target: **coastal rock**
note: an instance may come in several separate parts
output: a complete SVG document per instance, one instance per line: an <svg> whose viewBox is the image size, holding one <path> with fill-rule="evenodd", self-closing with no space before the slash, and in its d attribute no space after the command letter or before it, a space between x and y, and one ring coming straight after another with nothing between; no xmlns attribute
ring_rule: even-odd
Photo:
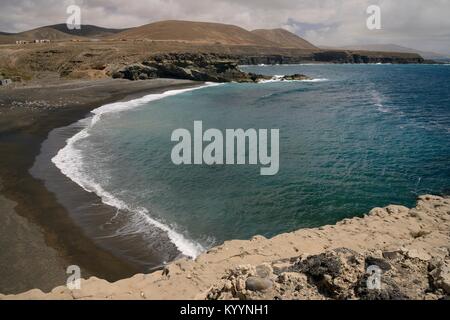
<svg viewBox="0 0 450 320"><path fill-rule="evenodd" d="M365 260L363 256L349 249L341 248L318 255L309 257L306 259L295 264L293 270L306 274L311 282L315 283L319 289L327 292L333 297L339 299L349 299L354 297L353 289L353 285L361 278L365 271Z"/></svg>
<svg viewBox="0 0 450 320"><path fill-rule="evenodd" d="M155 68L159 77L164 77L200 81L223 82L229 82L233 81L240 82L254 82L259 78L247 73L243 72L238 69L238 61L228 56L222 56L214 54L186 54L170 54L158 55L144 62L145 65Z"/></svg>
<svg viewBox="0 0 450 320"><path fill-rule="evenodd" d="M291 75L282 76L281 81L296 81L311 80L311 78L306 76L302 74L295 74Z"/></svg>
<svg viewBox="0 0 450 320"><path fill-rule="evenodd" d="M273 285L272 281L268 279L259 277L250 277L246 280L245 284L245 288L248 290L255 291L264 291L270 289Z"/></svg>
<svg viewBox="0 0 450 320"><path fill-rule="evenodd" d="M112 78L122 78L132 80L142 80L154 78L168 78L192 80L196 81L254 83L264 80L271 80L270 76L244 72L239 69L239 57L233 56L216 54L196 53L174 53L172 54L162 54L153 56L142 62L142 64L132 64L112 72ZM298 74L286 76L281 80L305 80L310 78L304 75Z"/></svg>
<svg viewBox="0 0 450 320"><path fill-rule="evenodd" d="M433 281L434 286L438 288L442 289L448 294L450 294L450 259L446 259L448 260L442 261L442 260L438 262L430 273L430 276Z"/></svg>
<svg viewBox="0 0 450 320"><path fill-rule="evenodd" d="M391 270L392 267L391 266L386 260L380 258L372 257L374 256L370 256L366 258L365 261L366 266L376 266L383 270L385 272Z"/></svg>
<svg viewBox="0 0 450 320"><path fill-rule="evenodd" d="M214 286L207 295L207 299L243 299L247 300L274 299L334 299L341 300L348 299L377 300L436 299L444 296L450 288L448 261L440 259L432 259L429 263L416 258L412 258L398 250L382 252L378 250L372 250L361 254L347 248L340 248L319 254L279 261L274 261L271 265L265 264L255 267L249 265L237 267L224 276L224 281ZM372 287L374 274L369 267L377 266L380 270L379 287ZM273 268L280 274L276 275L266 272Z"/></svg>
<svg viewBox="0 0 450 320"><path fill-rule="evenodd" d="M143 80L155 78L157 77L157 70L154 68L140 64L133 64L125 67L114 72L113 71L112 77L115 78L121 78L131 80Z"/></svg>
<svg viewBox="0 0 450 320"><path fill-rule="evenodd" d="M414 259L416 258L421 260L423 261L427 261L431 260L432 257L428 254L422 250L411 249L406 252L409 258Z"/></svg>
<svg viewBox="0 0 450 320"><path fill-rule="evenodd" d="M273 269L271 265L269 264L263 264L256 267L256 273L259 277L264 278L270 278L273 274Z"/></svg>

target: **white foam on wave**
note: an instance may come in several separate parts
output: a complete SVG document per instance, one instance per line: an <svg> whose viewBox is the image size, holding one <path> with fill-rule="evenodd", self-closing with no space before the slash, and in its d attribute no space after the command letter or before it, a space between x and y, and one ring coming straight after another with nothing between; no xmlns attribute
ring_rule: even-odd
<svg viewBox="0 0 450 320"><path fill-rule="evenodd" d="M329 81L329 79L323 78L318 78L316 79L304 80L300 80L298 81L305 82L324 82Z"/></svg>
<svg viewBox="0 0 450 320"><path fill-rule="evenodd" d="M391 113L392 111L392 110L384 105L384 101L385 99L380 92L374 89L373 91L372 89L372 96L374 105L376 106L378 111L384 113Z"/></svg>
<svg viewBox="0 0 450 320"><path fill-rule="evenodd" d="M312 79L304 80L283 80L283 77L285 77L285 75L274 75L271 79L265 80L261 80L257 83L264 84L266 83L283 82L322 82L329 81L329 79L323 78Z"/></svg>
<svg viewBox="0 0 450 320"><path fill-rule="evenodd" d="M221 84L206 83L206 85L188 89L172 90L159 94L150 94L138 99L122 102L113 103L102 106L92 111L93 116L80 120L78 123L83 129L66 141L66 146L59 151L52 161L62 173L88 192L97 194L101 199L103 203L121 210L126 211L139 216L139 221L143 221L166 232L169 238L184 255L195 258L206 249L202 245L191 240L164 224L150 217L149 212L146 208L139 207L133 208L128 204L107 191L87 174L83 167L84 156L81 150L77 148L76 143L90 136L89 130L98 123L105 114L112 113L123 112L143 105L149 102L159 100L166 97ZM143 226L135 226L141 228Z"/></svg>

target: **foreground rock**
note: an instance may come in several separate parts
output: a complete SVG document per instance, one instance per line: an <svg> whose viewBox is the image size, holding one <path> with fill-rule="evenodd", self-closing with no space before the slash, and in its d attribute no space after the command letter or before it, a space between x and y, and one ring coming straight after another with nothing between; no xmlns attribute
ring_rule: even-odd
<svg viewBox="0 0 450 320"><path fill-rule="evenodd" d="M433 262L417 258L412 258L405 252L400 251L394 252L369 251L361 254L347 248L340 248L317 255L294 258L272 262L274 272L270 273L266 278L255 277L257 267L249 265L234 268L208 292L206 299L214 300L221 299L229 300L233 299L252 300L316 299L314 300L331 299L346 300L351 299L374 300L395 300L424 299L431 300L447 298L450 293L449 281L450 273L448 266L450 259L450 255L438 258ZM379 285L375 286L377 279L373 277L371 270L379 270Z"/></svg>
<svg viewBox="0 0 450 320"><path fill-rule="evenodd" d="M120 69L112 73L112 77L116 79L121 78L131 80L145 80L159 77L158 76L158 70L154 68L140 64L131 64Z"/></svg>
<svg viewBox="0 0 450 320"><path fill-rule="evenodd" d="M111 77L135 80L154 78L168 78L215 82L228 82L251 83L272 79L272 76L267 76L244 72L239 69L239 58L227 55L211 54L203 54L175 53L173 54L163 54L154 56L139 64L134 64L123 67L113 72ZM311 78L304 75L298 74L286 76L281 80L306 80Z"/></svg>
<svg viewBox="0 0 450 320"><path fill-rule="evenodd" d="M314 229L305 229L267 239L259 235L248 241L230 241L210 250L193 261L182 259L169 264L164 270L146 275L138 275L112 284L96 278L81 281L81 290L70 290L65 287L59 287L46 294L37 290L14 296L0 296L4 299L433 299L449 299L450 227L450 199L429 195L419 197L417 205L413 210L402 206L389 206L385 208L376 208L362 218L347 219L336 224ZM380 289L371 289L373 270L378 270L380 277Z"/></svg>
<svg viewBox="0 0 450 320"><path fill-rule="evenodd" d="M284 81L298 81L311 80L311 78L302 74L294 74L292 75L287 75L282 77L281 80Z"/></svg>

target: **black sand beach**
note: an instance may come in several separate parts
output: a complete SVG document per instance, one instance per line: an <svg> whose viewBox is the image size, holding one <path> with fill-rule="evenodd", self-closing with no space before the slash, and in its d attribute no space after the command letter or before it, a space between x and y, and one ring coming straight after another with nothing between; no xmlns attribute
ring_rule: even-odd
<svg viewBox="0 0 450 320"><path fill-rule="evenodd" d="M82 277L96 276L111 281L131 276L143 270L141 264L127 262L118 255L106 250L93 241L86 234L72 219L53 193L47 190L44 182L33 177L30 171L40 153L42 144L53 129L67 126L86 116L93 109L110 102L130 99L148 94L195 86L202 83L188 81L163 79L133 82L110 79L93 81L60 81L43 85L38 84L15 88L11 87L0 89L0 212L0 293L19 293L36 287L47 292L56 286L64 284L67 278L66 269L68 265L79 265L82 270ZM96 201L100 204L95 210L107 212L106 206L102 206L94 195L84 192L68 180L68 186L83 194L83 201Z"/></svg>

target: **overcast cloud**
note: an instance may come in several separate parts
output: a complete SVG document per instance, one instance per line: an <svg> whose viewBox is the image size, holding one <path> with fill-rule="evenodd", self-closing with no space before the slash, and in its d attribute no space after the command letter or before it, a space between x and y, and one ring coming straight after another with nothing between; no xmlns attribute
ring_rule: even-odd
<svg viewBox="0 0 450 320"><path fill-rule="evenodd" d="M67 17L66 9L69 4L79 4L82 10L82 23L119 28L136 26L160 20L173 19L222 22L239 25L247 29L284 27L304 37L315 44L332 46L379 43L393 43L419 49L450 53L450 0L276 0L96 0L40 0L36 1L24 0L0 0L0 30L7 32L18 32L45 25L65 22ZM372 4L380 5L382 12L382 30L370 31L366 28L366 8Z"/></svg>

